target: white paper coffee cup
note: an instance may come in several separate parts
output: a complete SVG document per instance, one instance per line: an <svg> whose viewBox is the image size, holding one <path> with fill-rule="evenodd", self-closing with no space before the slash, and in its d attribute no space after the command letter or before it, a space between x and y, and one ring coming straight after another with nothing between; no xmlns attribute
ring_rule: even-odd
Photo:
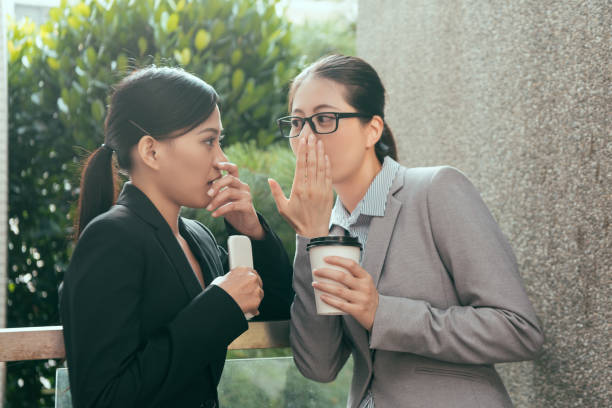
<svg viewBox="0 0 612 408"><path fill-rule="evenodd" d="M350 259L359 263L362 247L356 237L340 236L326 236L328 237L312 238L307 246L311 265L311 271L323 268L328 268L342 271L346 273L351 273L345 269L339 266L326 263L323 259L329 256L336 256ZM317 314L322 315L344 315L346 313L322 301L320 297L322 292L313 288L314 289ZM313 273L313 281L338 285L343 286L342 284L325 278L315 277ZM329 296L334 297L333 295L326 294Z"/></svg>

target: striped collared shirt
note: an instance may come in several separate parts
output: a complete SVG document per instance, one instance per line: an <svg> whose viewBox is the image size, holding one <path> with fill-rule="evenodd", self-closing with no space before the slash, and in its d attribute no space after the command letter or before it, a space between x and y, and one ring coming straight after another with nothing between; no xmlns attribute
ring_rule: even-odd
<svg viewBox="0 0 612 408"><path fill-rule="evenodd" d="M349 214L342 203L339 197L337 197L330 219L330 228L332 235L343 235L346 230L351 236L355 236L363 246L365 251L371 219L374 217L383 217L385 213L387 197L392 184L395 179L400 168L399 164L389 157L386 157L380 171L371 184L366 193L353 212ZM358 408L375 408L372 393L368 388L365 396Z"/></svg>
<svg viewBox="0 0 612 408"><path fill-rule="evenodd" d="M351 214L346 210L339 197L337 197L330 219L330 229L334 235L343 235L343 231L336 228L339 227L358 238L364 249L367 241L369 228L372 217L383 217L385 212L388 193L400 167L399 164L389 157L386 157L380 171L372 182L366 193Z"/></svg>

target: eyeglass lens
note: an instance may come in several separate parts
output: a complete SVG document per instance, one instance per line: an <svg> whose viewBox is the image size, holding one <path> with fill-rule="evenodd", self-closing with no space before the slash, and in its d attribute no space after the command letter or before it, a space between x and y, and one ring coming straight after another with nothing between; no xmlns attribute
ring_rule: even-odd
<svg viewBox="0 0 612 408"><path fill-rule="evenodd" d="M314 124L315 129L311 129L316 133L323 134L333 132L337 126L337 119L335 115L327 113L321 113L312 116L310 123L312 125ZM300 134L307 119L299 117L290 117L280 121L280 124L283 135L291 137L295 137Z"/></svg>

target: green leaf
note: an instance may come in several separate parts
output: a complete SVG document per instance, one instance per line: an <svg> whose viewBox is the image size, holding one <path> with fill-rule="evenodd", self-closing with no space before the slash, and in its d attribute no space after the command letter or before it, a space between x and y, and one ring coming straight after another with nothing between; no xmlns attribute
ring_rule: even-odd
<svg viewBox="0 0 612 408"><path fill-rule="evenodd" d="M208 45L210 43L211 37L209 33L205 30L201 29L197 32L194 43L197 50L201 51L205 49Z"/></svg>
<svg viewBox="0 0 612 408"><path fill-rule="evenodd" d="M219 20L216 20L213 26L212 33L212 40L214 41L218 40L221 36L225 34L226 30L226 26L223 21Z"/></svg>
<svg viewBox="0 0 612 408"><path fill-rule="evenodd" d="M148 45L147 41L145 37L141 36L138 40L138 45L140 56L143 56L147 50L148 46Z"/></svg>
<svg viewBox="0 0 612 408"><path fill-rule="evenodd" d="M60 66L60 64L58 60L56 58L48 57L47 59L47 63L50 68L54 70L59 70Z"/></svg>
<svg viewBox="0 0 612 408"><path fill-rule="evenodd" d="M166 30L169 34L170 33L174 32L178 27L179 21L179 15L175 13L172 13L168 18L166 25Z"/></svg>
<svg viewBox="0 0 612 408"><path fill-rule="evenodd" d="M232 76L232 88L234 91L238 91L242 86L244 82L245 77L244 72L242 69L238 68L234 72Z"/></svg>
<svg viewBox="0 0 612 408"><path fill-rule="evenodd" d="M104 105L100 99L95 99L91 106L91 113L93 117L96 122L101 122L103 119L105 115L105 110Z"/></svg>
<svg viewBox="0 0 612 408"><path fill-rule="evenodd" d="M182 63L183 65L187 65L190 63L191 59L191 50L188 48L184 48L181 54L182 58Z"/></svg>
<svg viewBox="0 0 612 408"><path fill-rule="evenodd" d="M188 65L191 59L191 51L189 48L185 48L181 51L177 50L174 51L174 57L177 62L182 65Z"/></svg>
<svg viewBox="0 0 612 408"><path fill-rule="evenodd" d="M232 53L231 60L232 65L236 65L241 61L242 57L242 51L239 49L237 49Z"/></svg>
<svg viewBox="0 0 612 408"><path fill-rule="evenodd" d="M219 64L216 64L212 73L207 80L211 82L209 83L214 83L220 78L223 73L225 69L225 65L221 63L217 63Z"/></svg>
<svg viewBox="0 0 612 408"><path fill-rule="evenodd" d="M52 8L49 12L50 17L53 21L57 21L61 20L63 15L62 10L61 8Z"/></svg>
<svg viewBox="0 0 612 408"><path fill-rule="evenodd" d="M88 47L85 54L85 59L86 63L90 66L94 66L96 64L97 56L95 51L92 47Z"/></svg>
<svg viewBox="0 0 612 408"><path fill-rule="evenodd" d="M72 12L77 15L86 18L90 17L91 11L90 7L86 4L82 2L77 4L72 8Z"/></svg>
<svg viewBox="0 0 612 408"><path fill-rule="evenodd" d="M129 60L125 54L119 54L116 61L117 66L117 70L120 72L125 72L126 69L128 65Z"/></svg>
<svg viewBox="0 0 612 408"><path fill-rule="evenodd" d="M80 20L77 17L73 16L69 16L67 20L69 26L75 30L77 30L80 28L81 24Z"/></svg>

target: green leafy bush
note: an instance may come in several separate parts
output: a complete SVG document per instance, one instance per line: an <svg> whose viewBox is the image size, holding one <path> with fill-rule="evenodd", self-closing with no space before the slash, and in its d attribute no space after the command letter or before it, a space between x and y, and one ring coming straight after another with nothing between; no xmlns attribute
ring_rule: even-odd
<svg viewBox="0 0 612 408"><path fill-rule="evenodd" d="M276 138L273 119L285 111L286 85L296 71L297 58L291 41L289 24L276 13L277 1L236 0L107 0L88 0L70 5L64 0L59 8L51 9L49 21L37 28L32 22L12 23L8 31L9 71L9 245L8 326L13 327L59 324L57 287L68 264L71 248L70 238L74 206L78 196L79 163L86 154L103 141L103 125L110 86L135 67L151 64L181 66L211 83L222 97L221 109L229 143L250 141L252 147L270 145ZM33 362L12 363L8 365L6 407L52 406L53 370L58 362L51 360L45 363ZM263 176L252 166L254 174L244 173L246 179L253 178L255 196L264 196ZM269 207L264 198L256 198L256 203ZM271 149L284 159L281 147ZM275 171L277 164L269 164L266 168Z"/></svg>
<svg viewBox="0 0 612 408"><path fill-rule="evenodd" d="M350 19L346 15L339 14L336 18L327 20L308 20L300 24L294 24L292 27L292 40L299 49L303 57L307 63L313 62L323 56L338 53L346 55L355 55L356 49L356 22Z"/></svg>

